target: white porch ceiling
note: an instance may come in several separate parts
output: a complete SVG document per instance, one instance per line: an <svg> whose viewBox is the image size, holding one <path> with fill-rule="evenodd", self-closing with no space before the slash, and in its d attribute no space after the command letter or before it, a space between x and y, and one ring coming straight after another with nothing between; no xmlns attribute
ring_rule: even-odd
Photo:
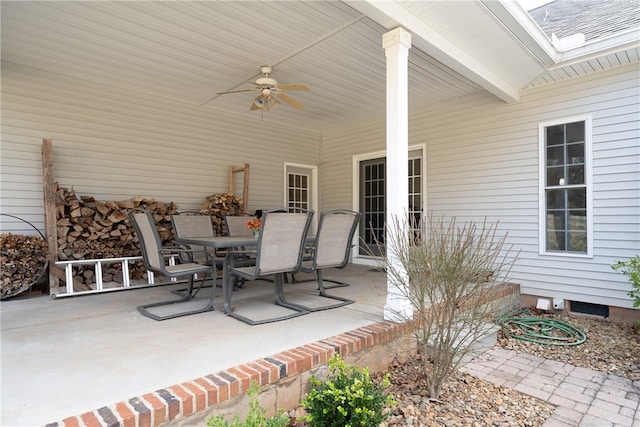
<svg viewBox="0 0 640 427"><path fill-rule="evenodd" d="M409 112L437 102L486 89L508 103L517 100L519 90L536 81L543 82L563 77L556 71L557 77L545 75L544 56L531 51L513 23L506 25L497 17L496 10L504 11L499 2L470 2L405 0L390 2L291 1L65 2L33 1L4 1L0 2L2 25L2 61L52 72L66 77L103 85L105 91L115 90L165 97L215 110L224 110L246 116L250 120L260 120L260 112L247 110L256 93L248 92L216 96L216 92L254 87L248 83L260 76L260 65L271 65L274 69L272 76L281 84L301 83L310 86L311 92L287 92L306 105L303 111L285 105L265 113L264 120L281 125L321 131L385 116L385 53L381 45L382 34L399 25L413 33L409 59Z"/></svg>

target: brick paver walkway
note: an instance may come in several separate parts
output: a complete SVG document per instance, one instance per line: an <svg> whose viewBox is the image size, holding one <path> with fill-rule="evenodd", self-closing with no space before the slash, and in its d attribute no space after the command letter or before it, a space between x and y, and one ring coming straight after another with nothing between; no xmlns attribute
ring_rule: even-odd
<svg viewBox="0 0 640 427"><path fill-rule="evenodd" d="M466 364L462 370L494 384L507 387L548 402L557 407L552 416L544 423L543 427L640 427L640 381L633 381L621 377L542 358L533 355L506 350L498 347L493 347Z"/></svg>

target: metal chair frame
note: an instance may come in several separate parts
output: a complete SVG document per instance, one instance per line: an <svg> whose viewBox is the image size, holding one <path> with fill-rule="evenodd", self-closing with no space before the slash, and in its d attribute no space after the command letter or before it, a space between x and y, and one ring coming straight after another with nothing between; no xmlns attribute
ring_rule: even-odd
<svg viewBox="0 0 640 427"><path fill-rule="evenodd" d="M247 226L247 222L254 217L244 214L242 215L233 215L235 216L226 215L224 218L228 236L250 236L254 234ZM255 264L255 258L246 253L247 251L246 247L237 247L231 249L237 251L236 254L235 266L249 266ZM238 276L235 276L233 286L234 290L245 288L245 279Z"/></svg>
<svg viewBox="0 0 640 427"><path fill-rule="evenodd" d="M298 209L294 212L289 212L279 209L264 212L262 216L262 227L257 242L256 250L240 251L235 250L228 253L225 259L223 276L224 310L226 314L250 325L256 325L289 319L309 313L309 311L286 300L283 287L285 273L296 273L300 268L305 246L306 237L313 215L312 211ZM258 320L254 320L240 314L233 309L231 303L233 291L232 278L236 276L251 281L266 276L274 276L274 288L275 304L291 309L294 313L282 316ZM238 255L254 254L255 258L255 264L251 266L234 266Z"/></svg>
<svg viewBox="0 0 640 427"><path fill-rule="evenodd" d="M198 211L184 211L171 216L172 227L176 238L187 237L212 237L215 235L211 216L208 214L203 214ZM217 250L203 246L185 245L178 245L182 248L195 252L193 261L202 264L216 266L216 268L222 268L224 261L224 254L220 254ZM173 290L172 293L179 296L187 296L186 291L193 292L192 297L195 297L199 290L206 286L200 286L190 290L184 289ZM204 256L204 252L208 253L209 257ZM188 260L181 259L181 262L188 262Z"/></svg>
<svg viewBox="0 0 640 427"><path fill-rule="evenodd" d="M340 301L339 303L317 307L303 307L310 311L318 311L335 308L354 303L355 301L350 299L327 294L326 289L349 285L348 283L332 281L339 284L328 287L324 287L323 270L329 268L344 268L348 263L351 249L353 245L352 241L359 222L361 213L344 209L321 212L316 238L311 248L311 258L302 263L300 271L307 273L315 273L318 286L319 296Z"/></svg>
<svg viewBox="0 0 640 427"><path fill-rule="evenodd" d="M211 260L209 265L193 262L193 255L201 252L190 250L180 247L163 247L152 213L146 210L136 209L129 213L129 218L138 236L144 265L147 270L157 273L169 278L189 277L189 282L186 294L180 299L160 302L138 306L138 311L145 316L160 321L205 312L212 311L215 298L215 289L216 279L215 264ZM194 297L193 286L195 275L203 274L203 284L208 274L212 276L213 283L210 301L203 309L184 311L162 316L149 312L149 308L176 304L189 301ZM179 254L180 265L165 265L164 256L167 253ZM206 259L210 258L209 252L204 251Z"/></svg>
<svg viewBox="0 0 640 427"><path fill-rule="evenodd" d="M248 236L253 234L251 230L246 226L248 221L255 217L247 215L226 215L224 218L228 236Z"/></svg>

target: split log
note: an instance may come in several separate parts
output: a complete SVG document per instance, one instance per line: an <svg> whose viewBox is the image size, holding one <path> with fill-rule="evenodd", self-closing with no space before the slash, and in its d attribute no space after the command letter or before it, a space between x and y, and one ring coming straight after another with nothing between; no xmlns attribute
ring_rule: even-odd
<svg viewBox="0 0 640 427"><path fill-rule="evenodd" d="M206 202L201 205L200 212L211 215L214 228L215 235L226 235L226 229L224 225L224 216L229 215L238 215L243 214L243 200L230 193L217 193L206 197Z"/></svg>
<svg viewBox="0 0 640 427"><path fill-rule="evenodd" d="M133 227L129 222L128 215L133 209L144 209L152 212L163 244L170 244L174 238L171 222L171 215L177 212L177 205L172 202L164 202L138 196L129 200L115 201L100 201L91 196L77 197L74 189L60 187L56 182L56 199L58 260L74 260L127 257L140 255L139 243ZM73 267L74 280L87 284L93 283L95 276L92 265ZM121 282L122 278L119 264L104 265L103 280L109 278ZM146 271L141 262L131 269L139 269L141 273L132 275L136 277L146 277Z"/></svg>
<svg viewBox="0 0 640 427"><path fill-rule="evenodd" d="M64 188L55 183L55 204L57 235L57 252L58 260L75 260L128 257L140 255L139 242L133 227L129 222L128 215L133 209L142 209L152 212L161 239L164 245L173 244L174 236L170 216L178 212L178 206L172 202L164 202L138 196L126 200L114 201L100 201L89 195L77 196L73 188ZM201 204L200 212L211 215L215 233L219 235L225 235L224 216L243 214L243 200L230 193L218 193L207 197L205 203ZM95 277L93 265L73 266L74 289L78 289L93 284ZM111 265L103 264L103 281L123 282L121 267L119 263ZM129 266L132 280L146 279L147 273L141 261Z"/></svg>
<svg viewBox="0 0 640 427"><path fill-rule="evenodd" d="M29 289L46 273L48 262L48 245L43 237L36 235L24 235L7 233L5 234L0 234L0 264L2 267L0 270L0 295L1 299L9 298Z"/></svg>

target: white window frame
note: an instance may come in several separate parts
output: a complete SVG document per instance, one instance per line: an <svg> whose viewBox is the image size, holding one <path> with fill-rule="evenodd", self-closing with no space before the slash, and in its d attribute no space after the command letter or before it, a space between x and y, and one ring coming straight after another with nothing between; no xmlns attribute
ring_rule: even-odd
<svg viewBox="0 0 640 427"><path fill-rule="evenodd" d="M541 122L540 121L538 130L539 144L539 254L546 256L580 258L593 258L593 157L592 153L593 125L593 120L591 115L578 115ZM584 169L586 192L586 201L587 247L587 253L552 251L547 251L547 223L546 218L547 214L546 203L546 151L545 130L547 127L576 122L585 122L585 142L584 140L585 160Z"/></svg>
<svg viewBox="0 0 640 427"><path fill-rule="evenodd" d="M380 151L370 152L352 156L352 205L356 211L360 211L360 169L359 171L360 162L387 156L386 150L378 150ZM421 144L409 145L408 152L417 151L421 151L422 155L422 178L421 182L422 192L422 211L424 216L427 211L427 144ZM359 254L359 249L360 243L358 238L354 238L354 246L352 250L352 262L355 264L375 266L379 266L379 259Z"/></svg>
<svg viewBox="0 0 640 427"><path fill-rule="evenodd" d="M295 168L306 169L310 171L310 178L311 182L309 187L311 192L309 200L310 204L310 210L316 212L318 205L318 167L313 165L285 162L284 161L283 182L283 206L288 206L288 176L290 168ZM311 227L313 232L316 229L319 213L316 213L313 218Z"/></svg>

